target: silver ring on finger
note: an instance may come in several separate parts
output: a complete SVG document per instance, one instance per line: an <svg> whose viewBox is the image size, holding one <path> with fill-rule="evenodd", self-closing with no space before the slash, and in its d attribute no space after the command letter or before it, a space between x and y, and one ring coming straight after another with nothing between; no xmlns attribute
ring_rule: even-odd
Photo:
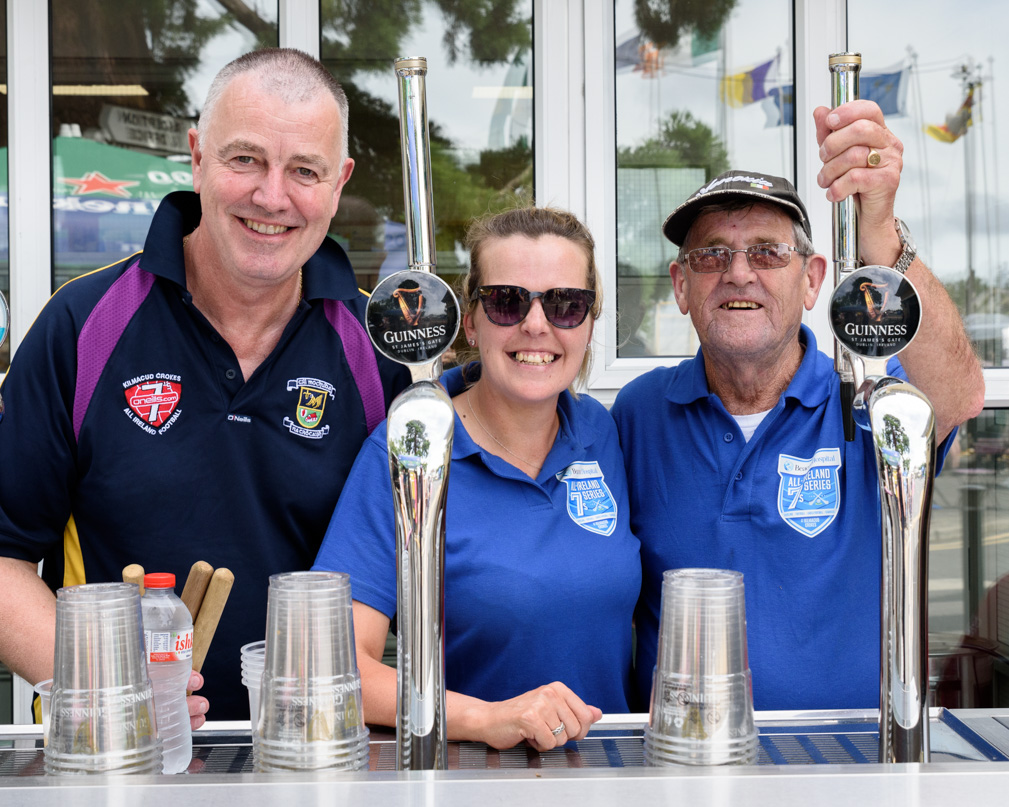
<svg viewBox="0 0 1009 807"><path fill-rule="evenodd" d="M556 737L562 734L565 730L565 725L562 721L558 726L551 731L551 734Z"/></svg>

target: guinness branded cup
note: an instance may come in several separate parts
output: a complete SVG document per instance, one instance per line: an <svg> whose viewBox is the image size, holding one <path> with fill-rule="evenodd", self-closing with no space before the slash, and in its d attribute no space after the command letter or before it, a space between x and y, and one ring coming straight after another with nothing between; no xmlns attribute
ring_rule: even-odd
<svg viewBox="0 0 1009 807"><path fill-rule="evenodd" d="M146 666L139 589L135 584L113 583L60 588L57 593L54 677L50 694L49 740L45 747L45 769L47 774L161 773L162 767L162 747L157 735L153 693Z"/></svg>
<svg viewBox="0 0 1009 807"><path fill-rule="evenodd" d="M743 579L739 572L709 569L683 569L664 572L658 649L648 726L645 730L644 754L647 765L659 766L680 764L701 765L750 764L755 762L759 743L753 715L752 687L747 652Z"/></svg>
<svg viewBox="0 0 1009 807"><path fill-rule="evenodd" d="M363 722L360 678L356 662L349 575L325 572L295 572L270 576L264 668L256 728L253 734L254 763L256 771L290 771L328 769L360 770L368 767L369 733Z"/></svg>

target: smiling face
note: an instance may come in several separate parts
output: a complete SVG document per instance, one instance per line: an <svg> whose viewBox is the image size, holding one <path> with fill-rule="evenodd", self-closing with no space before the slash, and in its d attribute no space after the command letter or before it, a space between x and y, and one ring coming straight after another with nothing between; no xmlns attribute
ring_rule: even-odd
<svg viewBox="0 0 1009 807"><path fill-rule="evenodd" d="M573 382L580 368L591 337L593 321L591 315L576 328L562 329L551 325L544 315L540 300L534 299L526 319L514 326L498 326L489 321L481 306L477 305L463 318L467 339L474 340L479 350L482 370L480 384L488 391L516 402L530 403L553 400ZM517 235L489 240L481 247L481 285L517 285L532 291L545 291L552 288L587 288L588 261L584 252L568 239L553 235L544 235L534 239Z"/></svg>
<svg viewBox="0 0 1009 807"><path fill-rule="evenodd" d="M342 123L336 100L322 88L308 101L290 103L260 89L256 73L239 74L224 90L201 148L195 130L190 130L194 189L200 196L203 214L200 226L201 253L234 282L250 285L271 285L292 277L320 246L337 207L341 191L353 169L353 160L341 160Z"/></svg>
<svg viewBox="0 0 1009 807"><path fill-rule="evenodd" d="M734 253L727 272L700 275L674 261L670 268L675 296L681 312L690 315L706 357L728 361L773 361L796 347L803 310L813 307L827 267L822 256L810 256L803 270L803 256L793 252L789 264L783 268L756 271L750 268L745 253ZM774 207L759 204L740 210L700 213L689 230L685 250L718 245L739 249L758 243L795 243L791 218Z"/></svg>

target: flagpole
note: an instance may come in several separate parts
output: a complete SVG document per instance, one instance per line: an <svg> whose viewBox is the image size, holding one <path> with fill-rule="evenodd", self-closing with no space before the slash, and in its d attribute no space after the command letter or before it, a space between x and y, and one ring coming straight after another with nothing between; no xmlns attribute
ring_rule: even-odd
<svg viewBox="0 0 1009 807"><path fill-rule="evenodd" d="M994 194L995 202L994 206L995 224L995 265L994 269L992 294L994 306L992 312L997 313L1001 311L1001 285L998 281L998 274L1001 269L1001 235L999 194L998 131L996 116L996 105L994 102L990 105L991 129L994 134L992 152L993 156ZM988 81L991 98L995 99L994 88L994 58L989 55L989 74Z"/></svg>
<svg viewBox="0 0 1009 807"><path fill-rule="evenodd" d="M924 130L925 118L921 91L920 72L918 68L918 54L910 44L907 48L910 60L910 69L913 79L918 118L914 120L914 125L917 135L919 150L922 156L923 199L922 204L924 216L924 257L930 262L935 260L932 241L932 224L930 178L927 147Z"/></svg>
<svg viewBox="0 0 1009 807"><path fill-rule="evenodd" d="M973 153L971 131L972 127L968 126L964 133L964 149L965 191L966 200L965 213L967 271L967 280L965 292L965 317L969 317L974 312L974 298L975 276L973 261L973 222L974 216L973 205ZM965 98L971 89L971 83L970 74L971 66L969 61L960 67L960 73Z"/></svg>

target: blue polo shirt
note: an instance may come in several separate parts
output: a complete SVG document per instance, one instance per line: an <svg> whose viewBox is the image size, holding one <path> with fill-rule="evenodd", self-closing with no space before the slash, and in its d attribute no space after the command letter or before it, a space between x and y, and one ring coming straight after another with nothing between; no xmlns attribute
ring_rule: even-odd
<svg viewBox="0 0 1009 807"><path fill-rule="evenodd" d="M858 429L854 442L844 442L838 378L831 359L817 350L814 334L803 325L800 338L806 351L795 377L748 442L720 399L708 390L702 353L672 368L656 369L623 387L612 409L627 464L633 530L642 542L643 588L636 615L637 639L636 680L646 699L655 666L663 571L676 568L703 567L734 569L744 574L749 657L757 710L877 708L879 701L879 587L881 564L881 521L874 452L869 431ZM939 449L939 465L953 438L952 434ZM895 360L890 374L906 377Z"/></svg>
<svg viewBox="0 0 1009 807"><path fill-rule="evenodd" d="M240 646L264 638L268 575L310 567L358 449L407 378L403 368L376 357L361 324L366 303L344 251L328 238L304 267L304 298L273 351L246 382L233 350L194 306L185 281L182 238L200 222L199 196L182 191L162 200L142 252L66 284L52 296L16 353L2 388L7 413L0 423L0 555L44 564L43 577L52 589L77 583L120 580L123 566L138 562L148 571L174 572L180 594L192 564L199 559L233 570L236 580L204 667L211 719L238 719L248 716L247 696L240 678Z"/></svg>
<svg viewBox="0 0 1009 807"><path fill-rule="evenodd" d="M502 459L479 448L456 415L446 519L445 578L445 634L446 680L448 689L490 701L500 701L560 680L586 702L608 712L627 712L630 694L631 622L640 586L639 542L630 531L623 463L612 419L601 404L584 395L577 401L565 391L557 404L561 427L539 477L535 481ZM393 618L397 608L394 512L384 423L366 442L338 504L314 568L350 573L353 598ZM464 390L461 370L453 369L442 378L451 396Z"/></svg>

